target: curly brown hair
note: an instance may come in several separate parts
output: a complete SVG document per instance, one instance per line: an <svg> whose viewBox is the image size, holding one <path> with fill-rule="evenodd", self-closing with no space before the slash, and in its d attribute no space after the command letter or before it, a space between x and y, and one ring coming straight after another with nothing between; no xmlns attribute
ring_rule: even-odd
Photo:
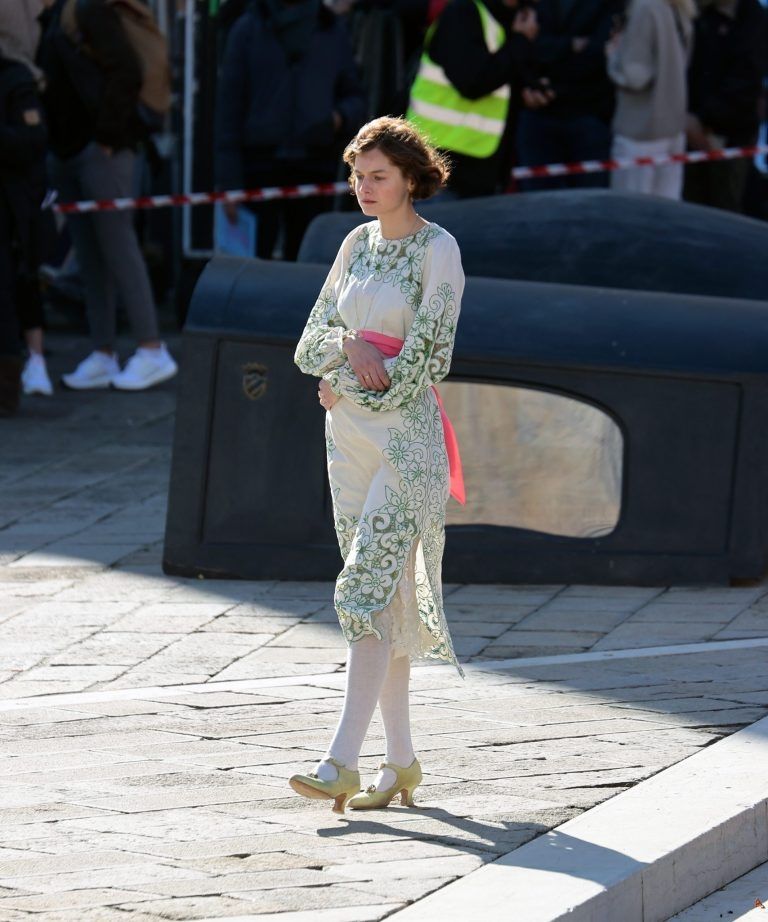
<svg viewBox="0 0 768 922"><path fill-rule="evenodd" d="M378 149L394 164L399 168L405 177L415 183L411 198L418 200L429 198L446 185L450 172L450 164L447 157L430 145L414 127L402 117L382 116L363 125L344 150L343 159L352 172L358 154ZM354 191L355 184L354 175L351 171L349 178L350 188Z"/></svg>

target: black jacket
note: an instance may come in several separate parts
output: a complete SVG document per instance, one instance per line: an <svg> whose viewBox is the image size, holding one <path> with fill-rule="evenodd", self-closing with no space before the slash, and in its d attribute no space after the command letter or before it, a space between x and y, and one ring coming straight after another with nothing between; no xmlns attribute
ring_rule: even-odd
<svg viewBox="0 0 768 922"><path fill-rule="evenodd" d="M63 31L59 22L64 0L57 0L46 18L38 59L48 79L44 100L49 123L51 149L60 157L66 159L77 154L89 143L94 141L114 149L135 148L146 133L138 113L138 100L142 82L141 65L123 30L118 13L104 0L77 0L77 20L83 41L78 48Z"/></svg>
<svg viewBox="0 0 768 922"><path fill-rule="evenodd" d="M765 43L766 15L758 0L739 0L734 17L729 17L713 7L706 7L695 21L694 51L689 72L689 108L713 133L726 137L726 143L732 145L752 144L756 138L758 129L758 105L765 66L764 53Z"/></svg>
<svg viewBox="0 0 768 922"><path fill-rule="evenodd" d="M551 104L541 111L549 115L563 116L593 115L610 122L614 107L614 90L606 70L605 47L614 25L614 19L624 8L624 0L539 0L536 9L540 25L539 35L534 43L533 67L530 74L532 83L543 77L548 78L556 95ZM573 38L589 38L586 50L577 52L572 49Z"/></svg>
<svg viewBox="0 0 768 922"><path fill-rule="evenodd" d="M45 159L47 132L41 103L35 79L27 67L20 63L0 58L0 206L9 212L12 237L18 249L22 263L30 273L36 272L40 242L41 214L40 208L45 192Z"/></svg>
<svg viewBox="0 0 768 922"><path fill-rule="evenodd" d="M491 53L486 45L481 20L473 0L452 0L437 21L427 49L430 58L443 69L448 79L458 92L468 99L480 99L506 84L512 85L513 99L518 97L522 85L523 65L530 57L531 43L523 36L510 30L516 11L495 0L487 0L484 4L506 32L507 40L497 52Z"/></svg>
<svg viewBox="0 0 768 922"><path fill-rule="evenodd" d="M498 0L488 0L484 4L506 32L507 40L498 51L491 53L486 44L481 20L474 0L452 0L437 21L427 49L430 58L443 69L449 81L460 94L468 99L479 99L507 84L511 86L511 100L504 137L497 152L489 158L478 158L452 153L453 171L449 187L462 196L490 195L505 185L511 163L512 144L526 62L530 60L531 44L525 37L512 31L512 23L516 12Z"/></svg>
<svg viewBox="0 0 768 922"><path fill-rule="evenodd" d="M261 3L253 3L234 24L228 36L218 84L215 133L217 185L221 188L240 188L244 182L248 161L273 159L317 162L321 171L336 163L343 142L353 135L364 119L366 102L345 25L326 8L321 8L308 51L296 61L290 61L272 27L268 10ZM334 130L333 111L342 115L343 124L338 132Z"/></svg>

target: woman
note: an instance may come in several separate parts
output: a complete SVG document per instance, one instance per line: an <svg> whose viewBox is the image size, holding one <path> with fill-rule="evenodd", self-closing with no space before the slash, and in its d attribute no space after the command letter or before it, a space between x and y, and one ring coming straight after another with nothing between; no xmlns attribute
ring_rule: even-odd
<svg viewBox="0 0 768 922"><path fill-rule="evenodd" d="M410 736L408 690L411 658L457 664L443 610L441 578L445 507L449 492L463 502L463 486L454 437L433 386L448 374L464 282L458 246L451 234L416 214L412 201L427 198L444 186L449 172L445 161L406 121L384 116L365 125L345 150L344 159L351 169L350 181L363 213L378 219L355 228L344 240L297 347L295 360L303 372L320 377L319 399L326 412L326 441L336 529L344 564L336 583L335 604L349 649L346 692L341 719L327 753L312 774L292 776L290 784L302 796L333 798L335 812L343 812L346 800L353 809L384 807L398 794L409 806L422 776ZM378 700L386 732L387 756L373 785L359 794L358 755Z"/></svg>
<svg viewBox="0 0 768 922"><path fill-rule="evenodd" d="M14 275L7 290L16 307L29 354L22 372L22 385L25 394L51 395L53 390L44 359L42 305L38 280L42 227L41 205L45 191L45 158L47 135L39 93L44 85L43 74L33 63L40 36L39 17L47 3L43 0L23 0L12 4L3 4L0 10L0 98L4 115L0 140L0 218L2 222L3 276Z"/></svg>
<svg viewBox="0 0 768 922"><path fill-rule="evenodd" d="M617 105L613 123L614 138L612 156L616 159L672 155L684 153L687 103L686 74L692 44L694 0L631 0L625 29L614 36L606 48L608 72L617 87ZM646 193L676 199L681 198L683 181L683 164L673 163L657 166L635 167L612 172L611 186L616 191Z"/></svg>

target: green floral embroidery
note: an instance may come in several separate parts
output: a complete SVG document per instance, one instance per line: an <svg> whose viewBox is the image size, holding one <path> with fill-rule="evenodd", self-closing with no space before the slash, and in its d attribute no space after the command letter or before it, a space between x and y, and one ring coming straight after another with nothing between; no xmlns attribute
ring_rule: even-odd
<svg viewBox="0 0 768 922"><path fill-rule="evenodd" d="M420 545L425 568L416 572L415 593L419 616L418 649L411 652L415 657L450 662L458 666L443 611L441 580L445 509L448 493L448 468L441 417L431 387L449 372L459 306L455 289L449 281L432 282L426 294L422 288L425 260L436 239L445 233L433 225L401 241L382 241L373 225L365 225L348 238L347 256L339 258L311 313L296 352L296 363L307 373L325 377L336 393L369 412L393 414L380 420L385 434L380 459L391 471L378 504L353 516L345 506L342 485L332 484L335 527L344 564L337 580L334 601L345 638L350 643L366 635L383 637L376 617L391 604L417 541ZM362 389L340 349L342 324L335 292L371 279L393 286L414 315L400 355L388 366L391 384L386 393ZM327 419L326 441L329 463L336 456L335 421L331 413ZM336 433L343 451L342 429Z"/></svg>
<svg viewBox="0 0 768 922"><path fill-rule="evenodd" d="M450 367L458 310L453 286L446 282L439 285L433 294L419 305L401 351L390 370L390 386L387 391L373 391L362 388L348 363L344 363L323 375L337 395L346 397L361 406L375 412L394 409L411 400L421 391L443 379Z"/></svg>
<svg viewBox="0 0 768 922"><path fill-rule="evenodd" d="M428 464L408 460L395 450L388 459L401 475L399 490L385 487L385 504L364 513L358 522L351 561L345 565L337 581L335 603L346 639L351 642L367 634L382 637L375 623L377 613L391 603L414 540L421 539L427 571L427 578L416 579L416 593L420 619L431 640L422 654L427 658L457 663L443 613L440 567L442 556L448 472L440 416L433 398L425 391L418 399L422 417L428 429L428 440L437 446ZM400 411L403 430L391 429L389 446L414 445L414 432L408 425L406 414ZM418 446L405 452L414 456L424 454ZM344 559L349 562L351 556L346 552Z"/></svg>
<svg viewBox="0 0 768 922"><path fill-rule="evenodd" d="M295 362L304 373L321 376L330 369L342 365L346 358L341 350L341 336L345 328L337 310L337 300L334 288L329 282L330 275L312 309L303 334L297 346L294 358Z"/></svg>
<svg viewBox="0 0 768 922"><path fill-rule="evenodd" d="M421 298L421 283L423 264L428 245L440 232L438 228L428 225L415 234L400 240L388 241L378 235L374 225L364 225L353 244L348 274L363 280L370 277L396 286L406 297L406 302L415 310Z"/></svg>
<svg viewBox="0 0 768 922"><path fill-rule="evenodd" d="M332 491L334 518L334 525L343 559L346 559L351 549L357 528L358 521L358 517L343 513L340 509L338 500L340 488L336 487Z"/></svg>

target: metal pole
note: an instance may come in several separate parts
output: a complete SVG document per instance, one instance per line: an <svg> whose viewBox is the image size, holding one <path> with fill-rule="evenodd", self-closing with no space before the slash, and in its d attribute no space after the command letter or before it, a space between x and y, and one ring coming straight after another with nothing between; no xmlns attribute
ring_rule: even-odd
<svg viewBox="0 0 768 922"><path fill-rule="evenodd" d="M185 0L184 45L184 88L183 111L183 192L187 194L193 191L194 141L194 106L196 89L195 74L196 69L195 50L195 0ZM185 206L183 210L182 227L182 243L183 255L188 258L191 254L191 225L192 219L191 208Z"/></svg>
<svg viewBox="0 0 768 922"><path fill-rule="evenodd" d="M153 0L153 6L156 16L159 28L163 35L169 36L169 24L167 0Z"/></svg>

